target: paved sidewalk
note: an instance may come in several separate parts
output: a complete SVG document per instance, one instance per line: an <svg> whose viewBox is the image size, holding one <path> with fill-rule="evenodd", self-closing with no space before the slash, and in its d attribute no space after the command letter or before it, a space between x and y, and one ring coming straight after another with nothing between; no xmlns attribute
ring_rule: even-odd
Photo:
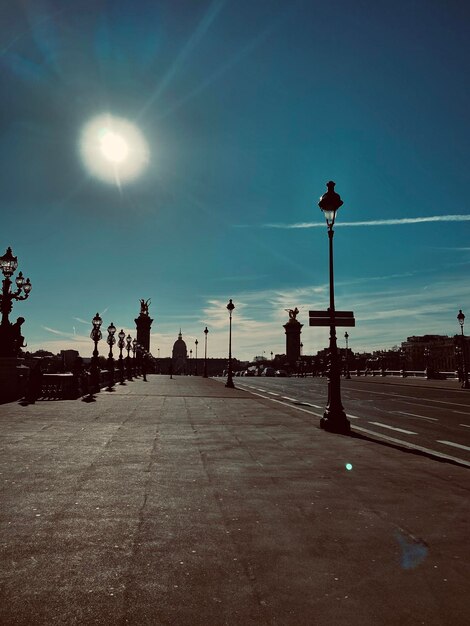
<svg viewBox="0 0 470 626"><path fill-rule="evenodd" d="M147 383L139 380L98 395L95 402L66 401L0 405L2 505L1 510L0 621L1 625L179 625L198 626L240 625L347 626L414 624L466 626L470 607L468 584L470 579L469 510L470 473L467 469L366 441L325 433L308 414L202 378L150 376Z"/></svg>

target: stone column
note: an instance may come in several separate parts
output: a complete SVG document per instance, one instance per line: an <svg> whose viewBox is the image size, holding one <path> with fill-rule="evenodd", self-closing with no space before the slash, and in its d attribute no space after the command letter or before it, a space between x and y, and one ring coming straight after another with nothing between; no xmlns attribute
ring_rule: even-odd
<svg viewBox="0 0 470 626"><path fill-rule="evenodd" d="M300 358L300 342L301 344L300 336L303 325L295 319L290 319L284 326L286 337L286 355L291 369L296 369L296 363Z"/></svg>
<svg viewBox="0 0 470 626"><path fill-rule="evenodd" d="M135 319L137 334L137 342L146 350L150 353L150 331L153 320L149 315L144 314L141 312L138 318Z"/></svg>

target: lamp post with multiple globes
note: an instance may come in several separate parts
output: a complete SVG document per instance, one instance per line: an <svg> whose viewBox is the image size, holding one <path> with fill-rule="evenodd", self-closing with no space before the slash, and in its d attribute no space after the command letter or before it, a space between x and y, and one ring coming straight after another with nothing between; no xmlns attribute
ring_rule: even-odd
<svg viewBox="0 0 470 626"><path fill-rule="evenodd" d="M11 247L8 247L5 254L0 257L0 268L3 274L4 278L2 282L2 291L0 297L0 307L2 315L0 327L0 356L7 357L13 357L17 356L18 352L23 345L23 338L20 332L20 326L25 321L21 316L13 326L9 321L9 315L12 310L12 306L13 300L21 301L27 299L29 296L32 286L29 278L25 279L21 270L15 280L16 286L16 290L11 291L12 282L11 277L17 269L18 265L17 257L13 256Z"/></svg>
<svg viewBox="0 0 470 626"><path fill-rule="evenodd" d="M125 346L125 337L126 337L125 333L122 328L118 335L118 346L120 351L119 356L119 362L120 384L124 384L124 371L123 354L123 350Z"/></svg>
<svg viewBox="0 0 470 626"><path fill-rule="evenodd" d="M129 333L126 339L126 347L127 353L126 362L127 378L128 380L132 380L132 372L131 361L130 352L132 344L132 339Z"/></svg>
<svg viewBox="0 0 470 626"><path fill-rule="evenodd" d="M108 390L112 390L114 383L114 362L112 348L116 341L115 336L116 328L112 322L107 329L108 335L107 339L107 343L109 346L109 351L107 363L109 380L108 381Z"/></svg>
<svg viewBox="0 0 470 626"><path fill-rule="evenodd" d="M91 387L91 392L96 393L100 391L100 371L99 360L98 343L102 338L102 334L100 328L103 321L98 312L92 320L92 329L90 335L90 337L94 343L94 348L92 356L90 369Z"/></svg>

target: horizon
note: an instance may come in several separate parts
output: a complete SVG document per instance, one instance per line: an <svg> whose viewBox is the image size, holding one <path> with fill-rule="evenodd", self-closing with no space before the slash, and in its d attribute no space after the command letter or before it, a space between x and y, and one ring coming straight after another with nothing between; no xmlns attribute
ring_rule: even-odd
<svg viewBox="0 0 470 626"><path fill-rule="evenodd" d="M285 309L298 307L304 354L314 354L328 345L328 328L308 328L308 310L328 308L328 235L318 201L332 179L344 203L335 222L334 255L336 309L353 310L357 325L349 330L349 348L356 353L389 349L411 336L459 334L458 309L470 315L470 212L466 184L470 167L469 89L466 85L470 62L468 34L470 7L452 2L441 4L369 1L353 6L348 0L253 3L246 0L214 0L201 3L139 0L139 11L130 0L100 3L81 0L66 8L60 0L14 2L5 7L0 29L0 58L2 66L1 203L3 224L0 255L10 246L25 277L31 278L32 292L25 302L14 302L10 320L23 316L26 351L78 349L82 357L92 356L91 321L97 310L103 318L102 332L111 322L134 338L140 298L150 299L152 356L169 357L180 328L189 352L197 338L199 359L204 353L204 327L208 327L208 358L228 357L228 299L234 300L232 347L234 358L251 361L255 356L285 353ZM337 329L338 347L344 347L343 330ZM105 338L98 347L107 353Z"/></svg>

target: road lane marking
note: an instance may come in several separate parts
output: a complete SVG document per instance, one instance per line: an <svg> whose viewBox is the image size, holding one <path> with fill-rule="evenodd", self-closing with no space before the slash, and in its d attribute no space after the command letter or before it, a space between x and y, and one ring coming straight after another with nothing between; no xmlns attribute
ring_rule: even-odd
<svg viewBox="0 0 470 626"><path fill-rule="evenodd" d="M322 409L323 407L304 401L300 400L296 400L295 404L303 406L310 406L314 408Z"/></svg>
<svg viewBox="0 0 470 626"><path fill-rule="evenodd" d="M270 394L270 395L279 396L280 394L270 391L266 392Z"/></svg>
<svg viewBox="0 0 470 626"><path fill-rule="evenodd" d="M469 415L469 411L458 411L454 409L451 409L451 412L459 414L468 415Z"/></svg>
<svg viewBox="0 0 470 626"><path fill-rule="evenodd" d="M354 431L359 431L377 438L394 443L411 450L415 450L426 454L430 454L441 459L450 461L470 468L470 462L438 451L434 450L406 441L399 439L358 426L354 426Z"/></svg>
<svg viewBox="0 0 470 626"><path fill-rule="evenodd" d="M400 432L406 434L415 435L419 434L418 433L399 428L391 426L387 424L376 422L369 421L370 424Z"/></svg>
<svg viewBox="0 0 470 626"><path fill-rule="evenodd" d="M468 424L460 424L460 426L470 428L470 425Z"/></svg>
<svg viewBox="0 0 470 626"><path fill-rule="evenodd" d="M414 417L427 420L434 421L440 421L436 418L433 418L419 415L411 413L400 411L395 411L395 413L405 415Z"/></svg>
<svg viewBox="0 0 470 626"><path fill-rule="evenodd" d="M298 402L298 400L297 399L285 396L281 396L282 399L284 399L294 402Z"/></svg>
<svg viewBox="0 0 470 626"><path fill-rule="evenodd" d="M399 399L404 398L411 400L415 400L429 402L436 402L442 404L458 406L467 407L468 409L468 405L466 404L452 402L448 402L434 399L424 398L420 398L412 396L407 396L389 392L380 392L368 390L364 390L360 389L354 387L350 390L354 391L361 393L390 396L390 397ZM456 390L449 390L452 391L458 391Z"/></svg>
<svg viewBox="0 0 470 626"><path fill-rule="evenodd" d="M468 451L470 452L470 447L464 445L449 441L443 440L437 440L437 442L443 444L451 446Z"/></svg>
<svg viewBox="0 0 470 626"><path fill-rule="evenodd" d="M355 419L362 419L358 416L357 416L350 414L346 414L348 418Z"/></svg>
<svg viewBox="0 0 470 626"><path fill-rule="evenodd" d="M269 400L269 401L278 403L288 408L290 408L304 412L319 418L323 417L323 415L321 414L316 413L306 409L301 408L301 407L285 403L280 400L268 397L269 396L263 396L260 394L253 391L248 392L254 395L261 397L261 398Z"/></svg>

